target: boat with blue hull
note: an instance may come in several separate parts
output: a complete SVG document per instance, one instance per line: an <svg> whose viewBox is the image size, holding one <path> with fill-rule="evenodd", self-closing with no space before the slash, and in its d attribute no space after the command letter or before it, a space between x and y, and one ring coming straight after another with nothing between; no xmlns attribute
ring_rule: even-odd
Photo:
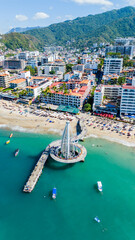
<svg viewBox="0 0 135 240"><path fill-rule="evenodd" d="M57 189L55 188L53 188L52 193L52 199L56 199L57 191Z"/></svg>

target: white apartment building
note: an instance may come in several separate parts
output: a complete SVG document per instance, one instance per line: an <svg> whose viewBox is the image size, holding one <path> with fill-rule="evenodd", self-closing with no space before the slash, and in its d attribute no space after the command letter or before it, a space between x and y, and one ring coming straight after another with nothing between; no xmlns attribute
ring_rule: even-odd
<svg viewBox="0 0 135 240"><path fill-rule="evenodd" d="M39 56L39 51L31 51L33 52L29 52L29 58L31 58Z"/></svg>
<svg viewBox="0 0 135 240"><path fill-rule="evenodd" d="M57 92L52 89L51 90L46 96L42 96L42 102L43 102L56 105L62 105L75 107L81 109L82 109L83 104L86 97L88 96L90 88L89 86L84 86L79 89L70 90L69 93L65 94L61 91Z"/></svg>
<svg viewBox="0 0 135 240"><path fill-rule="evenodd" d="M27 65L32 67L33 68L37 67L38 64L36 59L32 58L30 59L28 59L27 64Z"/></svg>
<svg viewBox="0 0 135 240"><path fill-rule="evenodd" d="M104 75L112 74L116 74L120 75L121 70L122 72L123 62L123 58L105 58L104 63Z"/></svg>
<svg viewBox="0 0 135 240"><path fill-rule="evenodd" d="M41 63L42 65L50 62L54 62L57 58L58 60L58 53L52 53L54 54L49 54L42 57L41 59Z"/></svg>
<svg viewBox="0 0 135 240"><path fill-rule="evenodd" d="M94 99L93 108L98 107L96 106L101 106L102 105L103 97L103 93L101 89L96 89L94 93Z"/></svg>
<svg viewBox="0 0 135 240"><path fill-rule="evenodd" d="M123 86L122 91L122 95L120 109L120 115L135 115L135 85L133 86L125 86L127 85Z"/></svg>
<svg viewBox="0 0 135 240"><path fill-rule="evenodd" d="M104 96L108 98L108 99L115 100L115 101L120 97L121 97L122 92L122 88L121 86L113 85L105 85L101 86L102 87L96 89L94 93L94 96L93 109L95 112L96 108L97 107L102 105L103 98Z"/></svg>
<svg viewBox="0 0 135 240"><path fill-rule="evenodd" d="M42 66L38 67L38 76L45 76L50 74L50 71L55 71L56 75L58 71L59 72L62 72L64 74L66 69L65 64L64 62L58 63L52 62L54 63L47 63Z"/></svg>
<svg viewBox="0 0 135 240"><path fill-rule="evenodd" d="M24 79L29 78L30 78L30 71L21 71L20 74L20 78L26 78Z"/></svg>
<svg viewBox="0 0 135 240"><path fill-rule="evenodd" d="M31 95L35 97L35 98L40 95L42 90L45 89L52 84L52 80L45 80L47 81L43 81L38 84L34 84L30 86L27 86L26 89L28 91L30 91Z"/></svg>
<svg viewBox="0 0 135 240"><path fill-rule="evenodd" d="M72 71L76 70L79 71L84 72L84 64L78 64L72 67Z"/></svg>
<svg viewBox="0 0 135 240"><path fill-rule="evenodd" d="M18 54L18 58L24 60L28 60L29 54L29 52L21 52Z"/></svg>
<svg viewBox="0 0 135 240"><path fill-rule="evenodd" d="M114 99L115 100L119 97L121 96L122 92L122 87L118 85L104 85L102 86L103 94L103 95L109 99Z"/></svg>
<svg viewBox="0 0 135 240"><path fill-rule="evenodd" d="M7 88L9 87L10 77L11 76L7 73L3 73L1 74L0 72L0 87Z"/></svg>
<svg viewBox="0 0 135 240"><path fill-rule="evenodd" d="M64 105L68 106L77 107L77 108L82 107L83 102L82 95L78 93L68 94L69 95L65 94L61 93L62 94L58 93L53 93L55 94L47 94L47 96L42 98L42 100L43 102L57 105Z"/></svg>
<svg viewBox="0 0 135 240"><path fill-rule="evenodd" d="M4 55L0 55L0 62L4 61L5 58Z"/></svg>
<svg viewBox="0 0 135 240"><path fill-rule="evenodd" d="M97 70L98 68L98 66L99 62L95 61L90 61L92 62L87 62L84 67L86 69L91 69L94 70L92 69Z"/></svg>

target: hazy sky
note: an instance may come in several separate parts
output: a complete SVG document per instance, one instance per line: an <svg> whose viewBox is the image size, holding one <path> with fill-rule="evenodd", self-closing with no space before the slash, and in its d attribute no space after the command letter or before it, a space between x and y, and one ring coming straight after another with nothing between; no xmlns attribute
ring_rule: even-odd
<svg viewBox="0 0 135 240"><path fill-rule="evenodd" d="M4 33L10 30L11 28L16 27L39 26L47 26L51 24L67 20L76 18L77 17L86 16L90 14L94 14L103 12L108 10L117 9L126 6L135 6L135 0L21 0L23 1L17 0L0 0L0 11L1 9L0 18L0 33Z"/></svg>

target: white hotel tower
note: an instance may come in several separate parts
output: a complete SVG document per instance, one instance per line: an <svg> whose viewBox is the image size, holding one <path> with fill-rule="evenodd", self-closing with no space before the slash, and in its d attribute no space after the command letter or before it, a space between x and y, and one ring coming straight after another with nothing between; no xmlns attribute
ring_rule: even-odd
<svg viewBox="0 0 135 240"><path fill-rule="evenodd" d="M133 78L132 82L132 86L124 85L123 84L122 93L121 102L120 111L120 115L135 115L135 78Z"/></svg>

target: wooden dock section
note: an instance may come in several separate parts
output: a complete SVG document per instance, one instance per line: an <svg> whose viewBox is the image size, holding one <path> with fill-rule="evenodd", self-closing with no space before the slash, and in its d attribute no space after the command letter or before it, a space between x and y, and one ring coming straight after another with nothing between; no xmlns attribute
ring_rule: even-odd
<svg viewBox="0 0 135 240"><path fill-rule="evenodd" d="M50 151L50 147L48 145L47 147L44 151L40 157L40 158L37 163L29 178L24 187L23 191L26 192L31 192L34 188L39 178L42 173L42 171L47 160L49 156Z"/></svg>

